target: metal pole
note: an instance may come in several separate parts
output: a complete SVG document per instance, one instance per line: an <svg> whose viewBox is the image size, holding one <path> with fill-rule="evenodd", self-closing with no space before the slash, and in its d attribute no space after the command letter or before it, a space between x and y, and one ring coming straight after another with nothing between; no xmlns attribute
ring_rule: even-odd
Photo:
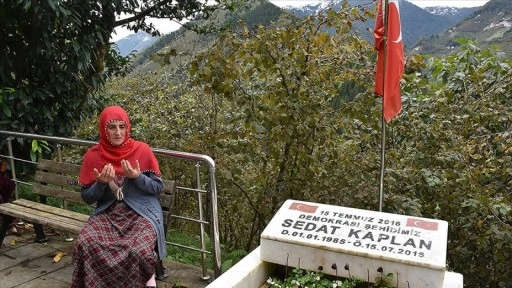
<svg viewBox="0 0 512 288"><path fill-rule="evenodd" d="M8 151L10 159L9 159L12 176L12 179L15 183L17 179L16 176L16 172L14 162L14 158L12 146L12 140L15 138L13 137L8 137L7 139L7 143ZM15 198L16 200L19 199L18 189L18 185L15 185Z"/></svg>
<svg viewBox="0 0 512 288"><path fill-rule="evenodd" d="M200 224L200 241L201 249L202 271L202 275L201 280L207 280L211 277L207 273L206 261L206 257L205 252L206 248L204 236L205 232L203 220L204 220L202 202L202 193L200 190L201 186L200 173L200 163L196 162L195 166L196 178L196 186L198 197L198 208Z"/></svg>
<svg viewBox="0 0 512 288"><path fill-rule="evenodd" d="M382 109L381 132L381 162L380 169L379 202L379 210L381 213L383 209L384 187L384 182L385 160L386 128L386 124L384 116L384 107L385 95L382 95ZM385 83L387 59L387 47L388 25L388 11L389 9L388 0L382 0L384 5L385 6L380 8L383 9L384 13L384 53L383 66L384 71L383 75L382 88L383 94L385 94Z"/></svg>
<svg viewBox="0 0 512 288"><path fill-rule="evenodd" d="M209 171L209 180L211 208L211 233L213 238L211 243L216 244L213 248L214 273L216 278L220 276L222 272L221 269L221 251L219 243L220 243L219 227L218 214L218 194L216 188L215 166L213 160L210 160Z"/></svg>
<svg viewBox="0 0 512 288"><path fill-rule="evenodd" d="M7 140L8 151L10 159L10 166L12 174L12 179L15 183L17 180L16 175L16 171L14 162L14 158L12 146L12 140L14 140L14 137L8 137ZM15 198L16 200L19 199L18 185L15 185ZM24 221L22 219L18 219L17 225L24 225Z"/></svg>
<svg viewBox="0 0 512 288"><path fill-rule="evenodd" d="M385 142L386 134L386 125L384 117L384 111L382 111L382 115L381 134L381 155L380 180L380 184L379 189L380 187L379 200L379 212L382 212L383 208L384 180L384 176L385 150L386 140Z"/></svg>

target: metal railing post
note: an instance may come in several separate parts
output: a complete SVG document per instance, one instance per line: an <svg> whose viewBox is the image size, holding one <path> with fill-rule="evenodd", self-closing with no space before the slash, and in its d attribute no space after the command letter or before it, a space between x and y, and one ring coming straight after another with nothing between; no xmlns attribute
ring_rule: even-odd
<svg viewBox="0 0 512 288"><path fill-rule="evenodd" d="M207 273L206 261L206 257L205 252L206 248L204 236L205 234L204 223L204 219L202 203L201 181L200 178L200 169L201 165L200 162L196 162L195 166L196 188L198 190L197 194L198 198L198 209L200 224L199 222L200 228L200 245L201 249L202 271L202 275L201 280L207 280L211 277Z"/></svg>
<svg viewBox="0 0 512 288"><path fill-rule="evenodd" d="M14 162L14 158L12 146L12 140L14 140L14 137L8 137L7 140L7 144L9 156L9 161L12 175L12 179L15 183L17 179L16 176L16 172ZM18 187L19 186L15 185L15 199L17 200L19 197L18 191Z"/></svg>
<svg viewBox="0 0 512 288"><path fill-rule="evenodd" d="M213 248L213 254L214 274L216 278L220 276L222 272L221 269L221 261L220 238L219 230L218 213L218 207L216 183L215 170L215 165L214 160L208 157L209 169L209 181L211 208L211 224L210 222L211 229Z"/></svg>

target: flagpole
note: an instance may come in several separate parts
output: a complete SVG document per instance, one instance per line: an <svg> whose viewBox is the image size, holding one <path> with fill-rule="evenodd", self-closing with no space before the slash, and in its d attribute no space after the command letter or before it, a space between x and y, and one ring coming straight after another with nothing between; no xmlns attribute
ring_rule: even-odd
<svg viewBox="0 0 512 288"><path fill-rule="evenodd" d="M385 148L386 126L384 118L384 113L382 116L381 141L381 155L380 176L380 187L379 192L380 190L379 197L379 212L382 212L383 207L384 179L384 170L385 152Z"/></svg>
<svg viewBox="0 0 512 288"><path fill-rule="evenodd" d="M382 212L383 208L384 188L384 181L385 161L386 139L386 123L384 115L384 102L386 97L382 94L382 106L381 129L381 153L380 174L379 197L379 212ZM387 59L387 47L388 29L389 9L388 0L383 0L384 16L384 56L383 63L384 71L386 71ZM386 73L383 73L382 90L383 94L387 91L384 89Z"/></svg>

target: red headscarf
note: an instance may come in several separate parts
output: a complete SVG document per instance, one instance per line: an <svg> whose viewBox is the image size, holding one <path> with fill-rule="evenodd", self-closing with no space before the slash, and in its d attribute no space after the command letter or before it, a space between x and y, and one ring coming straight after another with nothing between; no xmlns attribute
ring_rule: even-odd
<svg viewBox="0 0 512 288"><path fill-rule="evenodd" d="M124 176L120 162L127 159L134 168L137 160L139 161L141 172L151 171L160 177L161 176L158 163L150 147L145 143L130 138L130 131L131 125L127 114L125 110L118 106L108 106L101 113L98 126L100 139L98 144L89 149L84 156L79 178L80 185L89 186L93 184L96 180L93 168L96 168L100 173L104 166L109 163L113 165L117 176ZM127 129L123 143L118 146L113 146L108 138L107 126L110 121L122 121L126 123Z"/></svg>

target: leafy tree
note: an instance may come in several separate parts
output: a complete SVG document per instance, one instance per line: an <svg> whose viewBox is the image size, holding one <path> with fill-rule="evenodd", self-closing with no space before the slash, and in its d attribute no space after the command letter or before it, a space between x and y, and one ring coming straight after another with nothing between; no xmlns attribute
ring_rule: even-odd
<svg viewBox="0 0 512 288"><path fill-rule="evenodd" d="M111 48L110 37L116 27L124 27L135 32L142 30L154 35L159 34L158 30L149 22L149 18L163 18L177 21L209 17L214 10L221 8L232 8L231 3L212 4L206 1L187 0L181 1L162 0L140 1L131 0L57 1L6 0L0 3L0 56L0 85L2 101L0 119L0 129L60 136L70 135L84 115L88 115L98 106L102 106L102 99L93 96L95 91L103 85L107 77L126 74L125 67L130 63Z"/></svg>
<svg viewBox="0 0 512 288"><path fill-rule="evenodd" d="M396 211L403 205L397 197L412 199L420 205L419 212L425 217L448 220L449 224L448 265L456 271L464 274L464 281L468 287L509 287L512 283L512 267L510 261L512 254L512 236L511 173L510 162L512 155L511 119L512 105L510 94L512 75L510 68L512 61L500 57L500 52L494 48L481 50L473 43L466 40L458 40L462 50L445 58L410 59L412 63L423 63L406 76L406 84L403 88L405 99L405 110L394 129L388 159L392 166L388 168L388 188L395 195L388 198L387 206Z"/></svg>
<svg viewBox="0 0 512 288"><path fill-rule="evenodd" d="M343 173L343 169L335 172L330 169L346 154L342 147L348 144L343 142L344 113L347 105L333 105L339 97L339 83L354 82L365 87L364 79L372 69L372 47L350 32L353 22L364 19L366 10L351 9L345 2L345 7L339 13L332 10L314 17L306 18L296 25L272 29L261 27L254 32L248 27L243 26L235 33L226 34L207 52L200 56L192 64L193 82L204 90L203 103L210 105L209 122L203 130L202 140L206 148L220 164L221 184L232 192L221 195L222 218L225 222L224 243L235 246L244 244L246 250L259 241L259 235L282 202L289 198L321 201L326 203L343 202L344 196L339 196L338 187L330 185ZM327 28L334 28L338 31L332 38ZM356 143L352 143L350 150L359 148ZM238 217L228 217L235 212ZM240 235L247 235L245 240Z"/></svg>

